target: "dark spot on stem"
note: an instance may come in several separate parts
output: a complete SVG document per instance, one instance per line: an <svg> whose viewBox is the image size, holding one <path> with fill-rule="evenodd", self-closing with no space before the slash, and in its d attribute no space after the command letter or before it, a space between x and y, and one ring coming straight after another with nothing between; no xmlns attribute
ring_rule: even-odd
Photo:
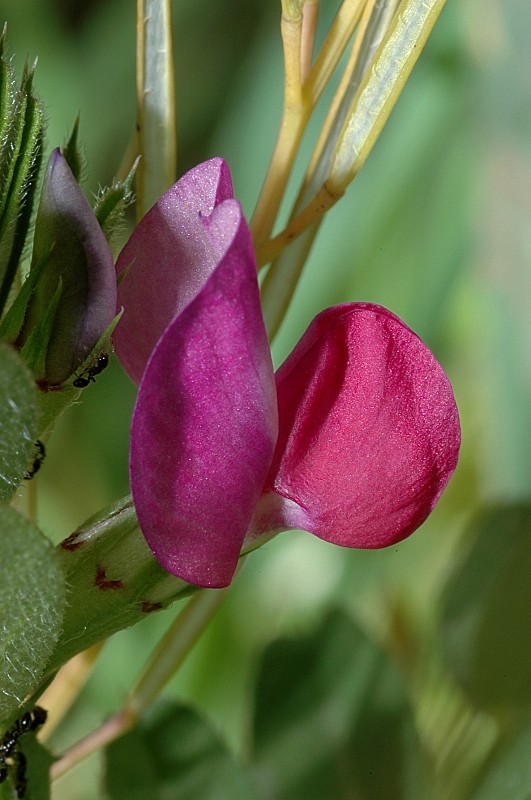
<svg viewBox="0 0 531 800"><path fill-rule="evenodd" d="M84 544L83 540L77 541L78 536L80 535L80 531L75 531L60 543L60 547L68 551L72 551L80 547Z"/></svg>
<svg viewBox="0 0 531 800"><path fill-rule="evenodd" d="M108 580L106 577L106 572L104 567L99 567L97 571L95 580L95 584L99 589L104 590L108 589L112 590L123 589L123 582L120 580Z"/></svg>

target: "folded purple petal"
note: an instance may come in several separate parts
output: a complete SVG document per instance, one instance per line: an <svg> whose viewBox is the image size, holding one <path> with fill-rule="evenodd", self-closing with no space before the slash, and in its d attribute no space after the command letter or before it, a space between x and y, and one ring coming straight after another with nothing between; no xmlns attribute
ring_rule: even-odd
<svg viewBox="0 0 531 800"><path fill-rule="evenodd" d="M220 201L220 194L228 194L225 163L216 160L191 172L148 213L146 225L137 229L136 240L121 253L122 269L133 259L131 270L124 282L133 281L121 298L126 308L124 319L133 316L122 330L120 354L134 378L140 377L155 334L160 337L143 375L133 418L130 461L131 486L140 526L152 551L165 569L193 584L218 588L231 582L240 550L270 466L277 436L277 410L273 371L260 305L256 270L249 231L236 200ZM138 325L148 338L138 359L131 344L139 341ZM196 175L206 182L197 187ZM166 296L159 302L157 292ZM150 256L152 275L148 274Z"/></svg>
<svg viewBox="0 0 531 800"><path fill-rule="evenodd" d="M198 293L219 261L219 243L208 238L205 233L205 221L220 202L233 197L231 178L227 164L221 158L214 158L192 169L167 191L139 223L119 256L116 267L119 278L118 307L123 307L125 312L114 333L114 342L117 355L122 365L134 382L139 383L149 357L161 335L174 317L181 312Z"/></svg>
<svg viewBox="0 0 531 800"><path fill-rule="evenodd" d="M301 528L335 544L350 547L372 548L386 546L405 538L423 522L433 508L455 468L460 444L460 431L458 415L450 383L431 352L409 328L386 309L370 304L354 303L332 308L318 315L276 375L280 423L278 442L266 486L253 526L254 533L271 529Z"/></svg>

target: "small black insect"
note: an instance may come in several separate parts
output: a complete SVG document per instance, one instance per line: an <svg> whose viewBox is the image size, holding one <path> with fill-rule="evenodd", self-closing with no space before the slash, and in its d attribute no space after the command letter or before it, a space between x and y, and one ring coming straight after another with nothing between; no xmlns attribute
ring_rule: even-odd
<svg viewBox="0 0 531 800"><path fill-rule="evenodd" d="M95 376L99 375L108 365L108 353L102 352L97 358L94 364L86 369L78 376L73 380L73 386L77 388L84 388L92 382L95 383Z"/></svg>
<svg viewBox="0 0 531 800"><path fill-rule="evenodd" d="M0 785L11 775L17 799L23 798L27 788L26 765L26 757L18 748L19 738L28 732L35 731L46 721L47 711L39 706L35 706L33 710L25 713L21 718L17 720L11 728L6 731L0 743Z"/></svg>
<svg viewBox="0 0 531 800"><path fill-rule="evenodd" d="M36 440L34 444L35 448L35 455L33 463L31 469L24 474L23 478L26 480L30 480L39 470L46 456L45 447L41 440Z"/></svg>

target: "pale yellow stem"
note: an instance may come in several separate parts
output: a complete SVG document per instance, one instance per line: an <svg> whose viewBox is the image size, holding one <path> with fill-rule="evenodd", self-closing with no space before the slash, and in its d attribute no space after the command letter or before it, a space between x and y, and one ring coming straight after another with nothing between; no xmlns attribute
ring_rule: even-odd
<svg viewBox="0 0 531 800"><path fill-rule="evenodd" d="M301 38L301 49L300 66L301 82L304 84L309 74L312 62L319 8L319 0L307 0L303 7L303 14Z"/></svg>
<svg viewBox="0 0 531 800"><path fill-rule="evenodd" d="M263 265L273 260L295 239L312 226L316 224L326 211L338 201L342 195L331 191L326 183L325 183L310 203L290 221L287 227L279 234L257 250L256 255L258 265Z"/></svg>
<svg viewBox="0 0 531 800"><path fill-rule="evenodd" d="M283 116L275 147L251 223L254 242L259 243L266 240L270 237L303 133L311 111L303 98L301 82L301 51L302 17L295 19L283 14L281 18L281 31L283 46L285 75Z"/></svg>
<svg viewBox="0 0 531 800"><path fill-rule="evenodd" d="M306 190L312 181L319 163L322 158L325 147L328 142L342 102L356 67L366 32L377 0L367 0L364 7L349 58L348 62L332 101L313 153L301 191L301 196L306 195Z"/></svg>
<svg viewBox="0 0 531 800"><path fill-rule="evenodd" d="M94 645L73 658L61 668L53 681L39 699L39 704L48 710L47 722L40 737L44 740L48 739L78 696L81 690L90 676L96 659L105 643L102 641Z"/></svg>
<svg viewBox="0 0 531 800"><path fill-rule="evenodd" d="M332 24L321 49L313 65L305 85L306 90L310 96L312 105L316 104L335 69L360 19L367 0L344 0Z"/></svg>

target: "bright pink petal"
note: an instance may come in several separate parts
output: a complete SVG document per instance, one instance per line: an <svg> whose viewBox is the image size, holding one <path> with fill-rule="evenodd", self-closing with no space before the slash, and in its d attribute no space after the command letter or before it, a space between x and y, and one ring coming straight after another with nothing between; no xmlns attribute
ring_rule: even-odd
<svg viewBox="0 0 531 800"><path fill-rule="evenodd" d="M122 277L118 290L118 308L124 307L124 314L114 333L114 343L117 356L132 380L139 383L150 355L168 324L195 297L218 262L217 242L211 242L205 232L204 217L209 217L218 204L233 197L231 178L227 164L221 158L215 158L192 169L167 191L141 221L120 254L116 266L118 275Z"/></svg>
<svg viewBox="0 0 531 800"><path fill-rule="evenodd" d="M301 528L341 546L368 548L383 547L399 541L416 529L430 513L456 466L460 441L459 417L450 384L438 362L421 340L394 315L379 306L355 303L331 308L318 316L276 374L280 423L278 442L266 488L253 526L254 530Z"/></svg>
<svg viewBox="0 0 531 800"><path fill-rule="evenodd" d="M165 569L191 583L202 586L221 587L231 582L242 544L270 466L277 435L277 415L275 385L268 344L261 312L256 271L249 231L237 202L229 199L217 206L210 218L199 218L212 252L224 254L196 298L168 326L153 353L141 383L133 419L130 462L131 486L140 526L151 549Z"/></svg>

